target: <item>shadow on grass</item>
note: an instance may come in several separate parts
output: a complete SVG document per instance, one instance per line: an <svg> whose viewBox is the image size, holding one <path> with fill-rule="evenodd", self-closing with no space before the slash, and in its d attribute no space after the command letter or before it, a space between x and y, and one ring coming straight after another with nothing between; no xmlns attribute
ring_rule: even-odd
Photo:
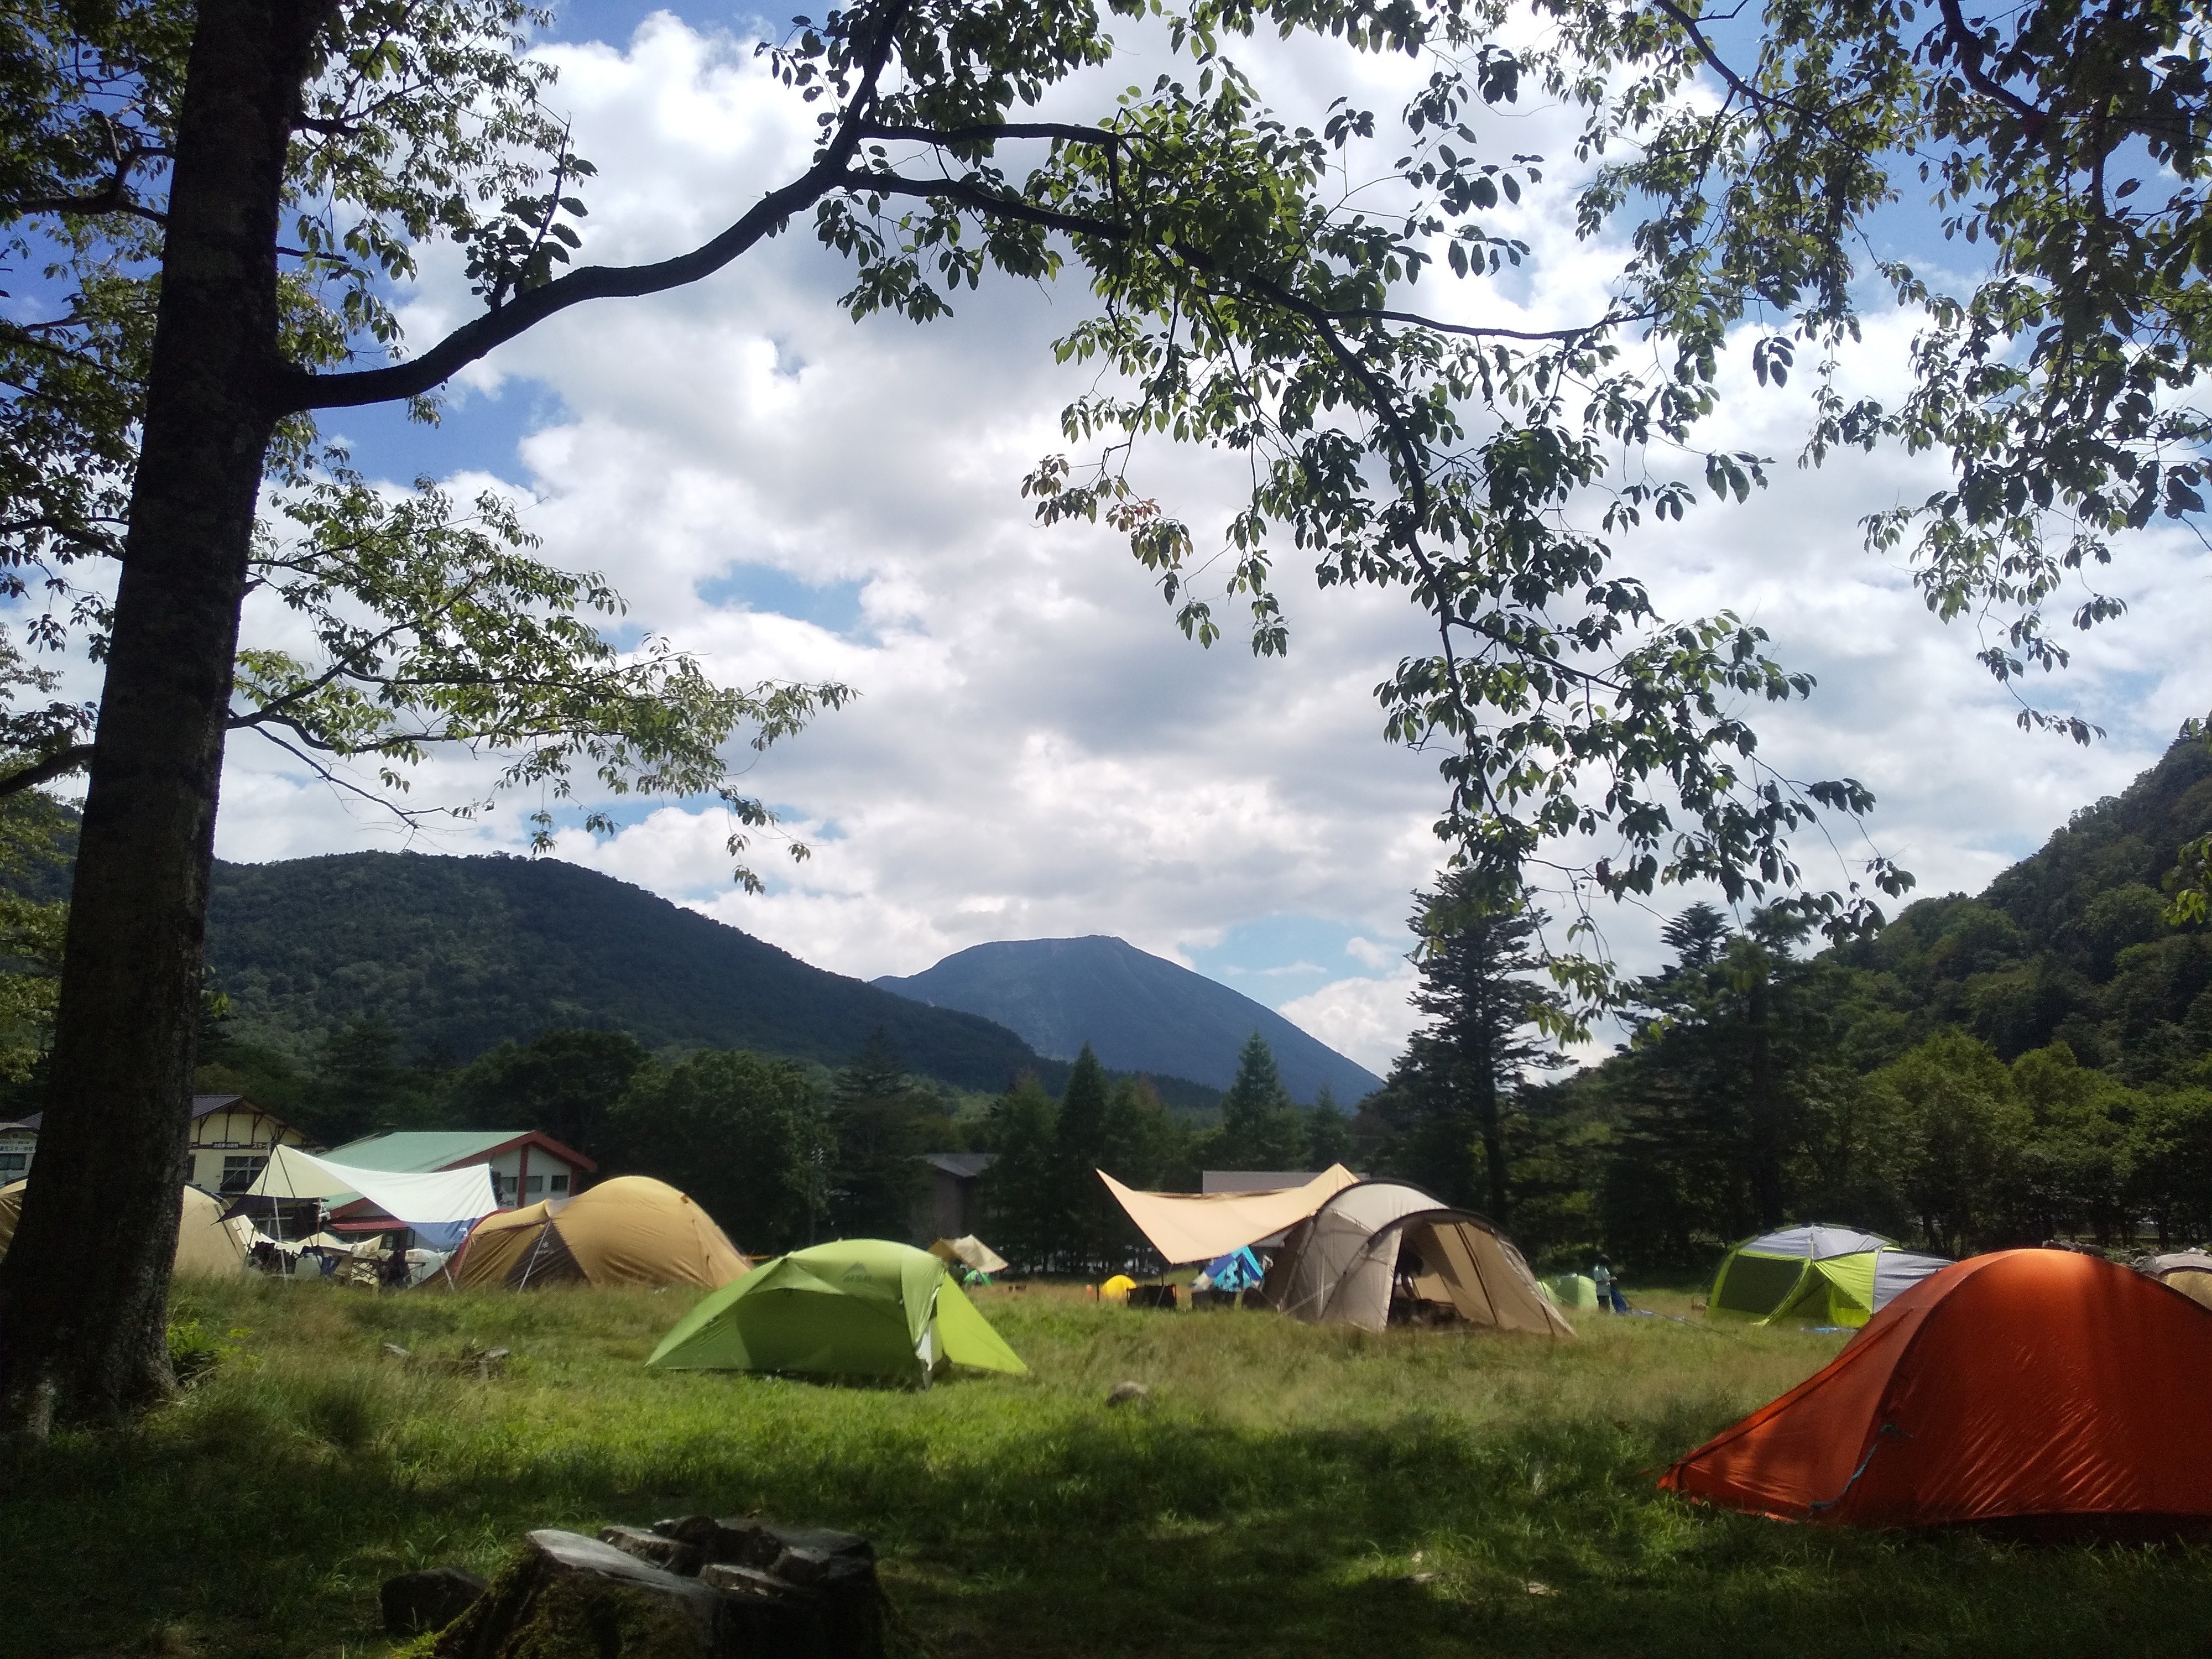
<svg viewBox="0 0 2212 1659"><path fill-rule="evenodd" d="M1648 1471L1719 1424L1726 1407L1694 1399L1626 1423L1534 1419L1503 1429L1376 1401L1371 1424L1229 1425L1200 1412L1104 1409L1095 1397L990 1380L905 1395L723 1376L646 1377L630 1354L665 1309L571 1342L573 1351L488 1384L456 1377L421 1351L410 1364L320 1352L350 1331L455 1346L484 1331L464 1303L429 1303L352 1320L264 1361L240 1356L182 1405L126 1438L64 1438L9 1465L0 1535L11 1583L0 1652L304 1655L375 1652L374 1588L390 1572L445 1559L489 1569L526 1528L647 1520L674 1510L755 1510L860 1530L878 1541L890 1590L923 1638L944 1655L1454 1654L1662 1656L2053 1655L2202 1653L2212 1634L2212 1555L2198 1549L2033 1548L1965 1534L1913 1538L1814 1531L1690 1509L1654 1492ZM562 1332L551 1304L517 1305L493 1336L542 1316L549 1340Z"/></svg>

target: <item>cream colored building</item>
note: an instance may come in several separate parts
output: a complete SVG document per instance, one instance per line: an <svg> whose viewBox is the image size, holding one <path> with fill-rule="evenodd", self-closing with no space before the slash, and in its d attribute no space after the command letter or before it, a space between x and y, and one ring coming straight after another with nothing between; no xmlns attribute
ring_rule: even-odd
<svg viewBox="0 0 2212 1659"><path fill-rule="evenodd" d="M278 1143L307 1149L305 1135L240 1095L200 1095L193 1097L188 1181L209 1192L222 1194L243 1193L267 1163L270 1147Z"/></svg>

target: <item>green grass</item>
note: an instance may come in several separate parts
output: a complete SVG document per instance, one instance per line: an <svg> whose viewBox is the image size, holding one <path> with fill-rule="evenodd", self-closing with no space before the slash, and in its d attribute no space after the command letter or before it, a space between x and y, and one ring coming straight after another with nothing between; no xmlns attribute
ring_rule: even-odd
<svg viewBox="0 0 2212 1659"><path fill-rule="evenodd" d="M1446 1655L1735 1656L2202 1654L2212 1638L2212 1549L2017 1546L1972 1534L1875 1535L1796 1528L1697 1509L1656 1492L1651 1476L1671 1456L1822 1364L1838 1339L1585 1316L1575 1345L1399 1330L1381 1337L1302 1327L1268 1315L1133 1313L1042 1290L980 1298L1034 1375L957 1381L920 1394L716 1375L648 1375L639 1364L689 1297L565 1291L380 1297L331 1285L192 1286L179 1310L220 1355L190 1395L128 1438L65 1437L0 1466L0 1559L8 1565L0 1655L380 1656L374 1592L392 1572L452 1560L489 1572L524 1529L747 1510L865 1532L883 1553L884 1581L923 1647L939 1655ZM472 1342L514 1351L504 1377L478 1382L447 1364ZM1109 1411L1103 1398L1121 1379L1148 1383L1153 1405Z"/></svg>

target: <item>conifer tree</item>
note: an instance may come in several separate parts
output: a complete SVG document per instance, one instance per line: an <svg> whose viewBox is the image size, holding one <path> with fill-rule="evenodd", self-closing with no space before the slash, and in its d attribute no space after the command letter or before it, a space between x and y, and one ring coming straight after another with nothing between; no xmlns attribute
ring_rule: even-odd
<svg viewBox="0 0 2212 1659"><path fill-rule="evenodd" d="M1111 1222L1111 1199L1096 1174L1107 1157L1109 1106L1107 1076L1087 1041L1077 1057L1058 1105L1054 1142L1053 1183L1062 1246L1087 1268L1104 1257Z"/></svg>
<svg viewBox="0 0 2212 1659"><path fill-rule="evenodd" d="M1237 1073L1222 1102L1220 1126L1213 1142L1214 1167L1234 1170L1294 1170L1303 1167L1308 1151L1305 1123L1282 1082L1272 1051L1256 1030L1241 1050Z"/></svg>
<svg viewBox="0 0 2212 1659"><path fill-rule="evenodd" d="M1462 872L1453 872L1420 902L1409 925L1427 941L1413 1006L1429 1018L1393 1072L1389 1089L1401 1130L1393 1158L1402 1172L1446 1203L1484 1211L1502 1225L1510 1220L1512 1194L1512 1098L1528 1073L1565 1063L1545 1027L1565 1017L1564 1000L1557 991L1533 977L1543 966L1535 942L1542 915L1525 903L1508 911L1484 907Z"/></svg>

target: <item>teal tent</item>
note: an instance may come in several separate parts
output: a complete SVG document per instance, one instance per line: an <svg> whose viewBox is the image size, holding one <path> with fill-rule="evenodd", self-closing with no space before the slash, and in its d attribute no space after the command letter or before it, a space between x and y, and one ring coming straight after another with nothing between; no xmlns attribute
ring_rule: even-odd
<svg viewBox="0 0 2212 1659"><path fill-rule="evenodd" d="M854 1240L819 1245L772 1259L703 1299L667 1334L647 1363L660 1370L737 1370L878 1379L922 1385L950 1364L1022 1375L1027 1369L961 1291L941 1260L924 1250L883 1240Z"/></svg>

